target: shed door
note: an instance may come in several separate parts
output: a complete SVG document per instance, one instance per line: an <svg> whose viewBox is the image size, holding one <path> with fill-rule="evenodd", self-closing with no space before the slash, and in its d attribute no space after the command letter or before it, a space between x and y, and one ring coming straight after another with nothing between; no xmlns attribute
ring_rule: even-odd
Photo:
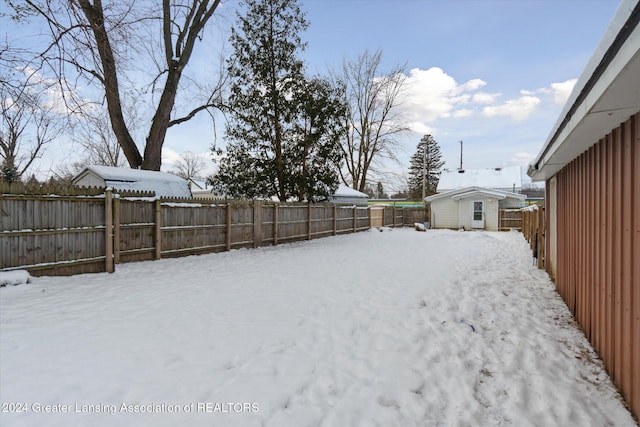
<svg viewBox="0 0 640 427"><path fill-rule="evenodd" d="M485 225L485 201L479 200L472 200L471 203L471 210L472 214L471 223L472 228L480 229L484 229Z"/></svg>

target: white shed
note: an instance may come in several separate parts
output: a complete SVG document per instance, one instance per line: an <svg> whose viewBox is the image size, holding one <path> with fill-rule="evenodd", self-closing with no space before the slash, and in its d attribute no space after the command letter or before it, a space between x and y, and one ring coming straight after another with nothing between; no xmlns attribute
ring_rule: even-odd
<svg viewBox="0 0 640 427"><path fill-rule="evenodd" d="M81 186L86 186L109 187L115 189L131 191L155 191L156 197L179 198L191 198L192 196L187 180L172 174L162 172L105 166L90 165L84 168L73 180L73 184Z"/></svg>
<svg viewBox="0 0 640 427"><path fill-rule="evenodd" d="M519 208L526 198L525 195L498 190L476 187L468 187L436 194L425 198L425 202L430 204L430 228L437 228L462 229L468 230L479 229L491 231L499 231L498 209Z"/></svg>

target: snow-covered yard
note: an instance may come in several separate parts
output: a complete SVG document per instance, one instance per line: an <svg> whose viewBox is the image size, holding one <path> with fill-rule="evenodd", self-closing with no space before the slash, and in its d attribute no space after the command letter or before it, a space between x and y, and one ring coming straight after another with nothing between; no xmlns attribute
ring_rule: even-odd
<svg viewBox="0 0 640 427"><path fill-rule="evenodd" d="M636 426L598 360L544 272L532 266L531 254L521 234L387 229L287 245L167 260L119 265L115 274L32 278L30 284L0 288L0 425L5 426L141 425L302 426L457 426L515 425L520 426Z"/></svg>

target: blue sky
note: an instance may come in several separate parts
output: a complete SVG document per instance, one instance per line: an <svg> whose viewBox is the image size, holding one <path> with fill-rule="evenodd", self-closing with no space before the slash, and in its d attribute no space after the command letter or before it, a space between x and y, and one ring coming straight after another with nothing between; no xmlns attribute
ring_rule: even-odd
<svg viewBox="0 0 640 427"><path fill-rule="evenodd" d="M538 152L552 128L572 87L605 31L619 4L617 0L504 0L498 1L464 0L304 0L300 3L311 25L302 37L309 43L303 55L309 74L325 74L340 67L343 60L353 61L366 50L382 49L384 62L381 71L387 71L397 64L406 64L408 98L403 108L407 122L413 130L401 138L400 165L388 165L396 177L385 179L392 190L400 186L411 156L423 133L431 133L441 146L445 167L456 169L459 161L459 139L464 141L464 168L485 168L528 163ZM193 122L169 129L163 153L163 170L169 170L180 152L189 151L208 155L212 140L213 127L204 116ZM40 164L41 171L51 170L57 162L56 153L68 159L74 147L59 147L46 153ZM228 0L220 11L224 16L222 22L233 23L236 1ZM197 67L211 55L201 48L198 57L191 65ZM219 131L224 122L218 121ZM219 138L217 145L225 145Z"/></svg>
<svg viewBox="0 0 640 427"><path fill-rule="evenodd" d="M311 26L303 35L308 44L303 56L309 74L326 74L331 70L337 70L345 59L351 61L366 50L383 50L383 72L405 63L409 84L409 101L405 106L407 120L413 131L401 137L400 165L388 165L390 175L382 179L390 190L399 189L417 144L424 133L431 133L441 146L445 167L456 169L459 164L460 139L464 141L464 167L468 169L527 164L539 151L557 119L575 81L595 49L619 5L618 0L539 0L535 1L431 0L304 0L301 5ZM173 138L168 138L166 162L175 156Z"/></svg>
<svg viewBox="0 0 640 427"><path fill-rule="evenodd" d="M396 64L405 64L414 98L408 107L409 119L415 132L402 138L407 152L399 157L407 164L423 132L432 133L441 146L446 167L457 168L459 160L459 140L464 140L464 168L479 168L525 164L537 154L552 128L572 87L605 31L619 4L613 0L502 1L348 0L306 0L303 5L311 25L306 34L308 45L305 57L310 72L323 73L326 69L339 67L343 58L352 59L365 50L382 49L387 69Z"/></svg>

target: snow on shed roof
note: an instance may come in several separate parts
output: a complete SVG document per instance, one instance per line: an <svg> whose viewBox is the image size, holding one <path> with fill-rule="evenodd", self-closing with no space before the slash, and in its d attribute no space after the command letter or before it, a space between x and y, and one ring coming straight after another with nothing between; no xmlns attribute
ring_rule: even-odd
<svg viewBox="0 0 640 427"><path fill-rule="evenodd" d="M467 170L463 172L453 171L444 171L441 173L437 189L438 193L462 188L473 187L481 187L491 189L507 189L511 190L515 187L518 191L522 186L521 166L512 166L510 167Z"/></svg>
<svg viewBox="0 0 640 427"><path fill-rule="evenodd" d="M82 184L82 178L90 174L100 177L104 180L104 186L116 189L138 191L154 191L157 197L184 197L191 198L191 193L189 187L188 182L184 179L175 175L163 172L105 166L91 165L84 168L73 180L75 184Z"/></svg>
<svg viewBox="0 0 640 427"><path fill-rule="evenodd" d="M368 195L342 184L340 184L336 190L334 194L334 197L349 197L368 198Z"/></svg>
<svg viewBox="0 0 640 427"><path fill-rule="evenodd" d="M491 197L501 200L508 198L514 198L523 201L527 198L525 195L502 190L482 188L475 186L446 191L432 195L425 198L425 202L430 202L444 198L450 198L457 200L473 197L480 195Z"/></svg>

